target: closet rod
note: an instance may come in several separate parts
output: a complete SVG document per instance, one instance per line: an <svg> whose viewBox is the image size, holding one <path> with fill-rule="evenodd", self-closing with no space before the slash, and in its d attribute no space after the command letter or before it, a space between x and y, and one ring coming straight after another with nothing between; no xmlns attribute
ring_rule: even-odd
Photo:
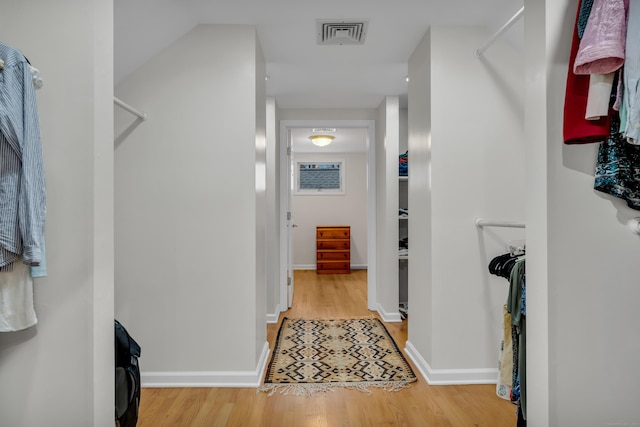
<svg viewBox="0 0 640 427"><path fill-rule="evenodd" d="M142 120L146 120L147 116L147 114L139 111L124 102L118 98L114 96L114 103L129 112L136 116Z"/></svg>
<svg viewBox="0 0 640 427"><path fill-rule="evenodd" d="M512 26L521 18L524 13L524 6L506 23L492 36L487 40L483 46L478 49L476 49L475 53L477 57L481 57L484 52L505 32Z"/></svg>
<svg viewBox="0 0 640 427"><path fill-rule="evenodd" d="M509 221L498 221L479 219L479 218L475 220L475 225L480 228L487 226L496 227L521 228L526 228L524 223Z"/></svg>

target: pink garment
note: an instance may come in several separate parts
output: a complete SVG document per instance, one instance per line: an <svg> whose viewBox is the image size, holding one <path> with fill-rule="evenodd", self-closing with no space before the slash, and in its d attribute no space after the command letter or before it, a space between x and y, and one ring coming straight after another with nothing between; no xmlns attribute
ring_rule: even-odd
<svg viewBox="0 0 640 427"><path fill-rule="evenodd" d="M624 64L627 23L627 15L629 0L594 0L593 5L585 31L580 43L574 66L574 74L608 74L620 68Z"/></svg>

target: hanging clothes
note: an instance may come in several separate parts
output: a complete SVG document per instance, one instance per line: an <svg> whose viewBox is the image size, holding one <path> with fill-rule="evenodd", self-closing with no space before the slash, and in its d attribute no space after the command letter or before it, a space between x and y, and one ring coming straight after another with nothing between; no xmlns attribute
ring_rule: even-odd
<svg viewBox="0 0 640 427"><path fill-rule="evenodd" d="M616 71L624 64L627 27L627 11L629 4L629 0L594 0L583 36L580 41L573 67L574 74L607 74Z"/></svg>
<svg viewBox="0 0 640 427"><path fill-rule="evenodd" d="M522 419L527 420L526 389L526 312L524 308L526 307L525 297L526 293L525 282L525 258L519 258L513 267L509 281L510 282L509 293L507 301L507 310L511 315L512 336L513 344L513 373L512 378L513 384L512 401L518 404L518 411L522 413Z"/></svg>
<svg viewBox="0 0 640 427"><path fill-rule="evenodd" d="M37 266L41 263L46 209L45 185L38 115L33 77L29 64L23 54L16 49L0 43L0 57L4 62L0 84L0 207L0 271L11 271L13 263L20 258L28 265Z"/></svg>
<svg viewBox="0 0 640 427"><path fill-rule="evenodd" d="M21 262L16 262L13 271L9 272L0 273L0 332L10 332L23 330L36 324L37 319L34 307L33 288L33 280L29 272L29 267Z"/></svg>
<svg viewBox="0 0 640 427"><path fill-rule="evenodd" d="M25 329L37 323L33 297L33 277L46 276L46 266L44 262L44 227L46 211L45 183L38 114L36 102L35 90L42 82L37 69L33 68L19 50L0 43L0 133L0 333Z"/></svg>
<svg viewBox="0 0 640 427"><path fill-rule="evenodd" d="M399 164L399 175L402 176L408 176L408 151L406 151L406 152L400 155L399 156L398 160Z"/></svg>
<svg viewBox="0 0 640 427"><path fill-rule="evenodd" d="M591 11L593 4L594 0L583 0L578 10L578 20L577 24L578 32L578 38L582 39L584 32L586 28Z"/></svg>
<svg viewBox="0 0 640 427"><path fill-rule="evenodd" d="M500 345L498 368L498 378L496 388L496 394L500 397L506 400L511 400L513 383L512 377L513 369L513 346L511 328L511 315L507 310L506 303L503 307L503 321L502 325L503 335Z"/></svg>
<svg viewBox="0 0 640 427"><path fill-rule="evenodd" d="M610 98L615 78L616 72L605 74L592 74L590 75L588 95L585 116L585 120L597 120L610 114Z"/></svg>
<svg viewBox="0 0 640 427"><path fill-rule="evenodd" d="M625 102L626 116L623 125L623 132L628 142L632 144L640 144L640 39L640 2L634 0L629 6L628 26L626 40L625 68L624 69L624 91L623 102Z"/></svg>
<svg viewBox="0 0 640 427"><path fill-rule="evenodd" d="M595 170L594 189L624 200L631 209L640 210L640 145L629 144L620 131L618 114L612 114L611 119L611 135L608 140L600 144Z"/></svg>
<svg viewBox="0 0 640 427"><path fill-rule="evenodd" d="M627 15L629 0L595 0L583 35L581 39L574 66L574 74L586 74L590 76L585 119L590 120L596 120L609 114L610 96L612 91L615 74L624 64L627 27Z"/></svg>
<svg viewBox="0 0 640 427"><path fill-rule="evenodd" d="M563 138L565 144L580 144L601 142L606 140L609 135L609 120L608 116L602 117L596 120L586 120L586 109L588 97L590 77L587 75L576 75L573 71L576 58L580 44L580 39L578 35L578 24L582 3L580 2L576 16L576 21L574 28L573 37L567 73L567 81L565 95L563 126Z"/></svg>
<svg viewBox="0 0 640 427"><path fill-rule="evenodd" d="M515 332L513 324L512 315L509 308L511 305L510 301L512 296L510 284L510 288L507 300L503 307L503 322L502 326L503 334L499 348L498 375L496 387L496 394L503 399L515 402L519 401L518 377L514 376L515 368L517 368L518 358L519 339ZM520 265L524 266L524 253L521 251L507 253L494 257L489 264L489 272L494 275L506 278L511 282L514 269Z"/></svg>

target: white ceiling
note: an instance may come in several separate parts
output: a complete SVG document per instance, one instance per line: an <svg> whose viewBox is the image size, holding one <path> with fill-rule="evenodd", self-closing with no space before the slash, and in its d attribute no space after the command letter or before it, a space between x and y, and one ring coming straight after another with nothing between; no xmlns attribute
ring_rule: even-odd
<svg viewBox="0 0 640 427"><path fill-rule="evenodd" d="M294 153L298 154L303 153L340 153L365 152L367 148L367 128L335 128L336 132L321 132L336 137L330 145L323 147L319 147L312 144L309 137L314 133L311 128L295 128L291 130L291 138Z"/></svg>
<svg viewBox="0 0 640 427"><path fill-rule="evenodd" d="M255 24L266 61L267 75L267 95L275 98L277 107L287 109L320 108L377 108L387 94L400 96L401 106L406 106L408 59L430 25L482 25L495 32L521 8L523 0L323 0L319 1L297 0L115 0L115 85L151 58L200 23L213 24ZM368 30L364 45L322 46L316 42L316 19L368 20ZM521 50L523 43L523 24L521 20L502 37ZM486 41L478 39L478 48Z"/></svg>

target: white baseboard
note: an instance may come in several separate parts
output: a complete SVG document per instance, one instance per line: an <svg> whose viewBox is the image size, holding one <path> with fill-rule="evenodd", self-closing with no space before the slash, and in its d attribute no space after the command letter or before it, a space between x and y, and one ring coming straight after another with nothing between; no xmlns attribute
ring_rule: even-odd
<svg viewBox="0 0 640 427"><path fill-rule="evenodd" d="M496 384L498 376L498 369L489 368L481 369L432 369L427 362L412 344L411 342L407 341L405 351L411 360L413 361L420 373L429 385L456 385L479 384Z"/></svg>
<svg viewBox="0 0 640 427"><path fill-rule="evenodd" d="M266 318L266 323L269 324L278 324L280 314L281 312L279 303L276 307L275 313L273 314L267 313Z"/></svg>
<svg viewBox="0 0 640 427"><path fill-rule="evenodd" d="M382 305L378 303L376 312L377 311L382 318L384 322L402 322L402 318L400 313L399 311L390 313L385 311Z"/></svg>
<svg viewBox="0 0 640 427"><path fill-rule="evenodd" d="M172 387L189 388L205 387L209 388L235 387L240 388L256 388L261 386L265 368L267 364L270 351L268 343L266 341L255 371L223 371L201 372L197 371L177 372L141 372L141 386L147 388L168 388Z"/></svg>

